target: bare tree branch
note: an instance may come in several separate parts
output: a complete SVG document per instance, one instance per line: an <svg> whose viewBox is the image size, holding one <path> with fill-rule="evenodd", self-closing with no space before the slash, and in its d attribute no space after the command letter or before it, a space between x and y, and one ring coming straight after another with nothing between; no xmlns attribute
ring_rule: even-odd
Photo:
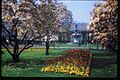
<svg viewBox="0 0 120 80"><path fill-rule="evenodd" d="M3 44L1 44L8 52L11 56L13 55L11 51L9 50L8 46L7 46Z"/></svg>
<svg viewBox="0 0 120 80"><path fill-rule="evenodd" d="M23 42L26 37L27 34L29 29L28 28L24 36L21 41Z"/></svg>
<svg viewBox="0 0 120 80"><path fill-rule="evenodd" d="M24 50L29 48L33 46L33 43L29 43L27 44L22 48L24 49L22 49L18 52L19 56Z"/></svg>

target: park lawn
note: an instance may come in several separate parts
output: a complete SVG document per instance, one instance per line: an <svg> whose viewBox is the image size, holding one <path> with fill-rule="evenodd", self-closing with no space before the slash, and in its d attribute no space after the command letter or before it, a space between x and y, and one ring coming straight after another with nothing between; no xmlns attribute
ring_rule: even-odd
<svg viewBox="0 0 120 80"><path fill-rule="evenodd" d="M113 64L108 67L106 67L99 69L93 69L91 75L91 77L95 78L99 77L103 77L106 78L104 77L109 78L113 78L117 77L117 65Z"/></svg>
<svg viewBox="0 0 120 80"><path fill-rule="evenodd" d="M27 50L23 52L20 56L20 63L16 64L12 63L11 58L11 56L5 51L4 50L5 54L2 54L2 76L17 77L23 77L21 76L26 77L78 77L80 76L66 74L60 73L45 72L41 72L40 70L43 65L44 67L44 64L42 64L43 60L46 60L51 59L58 56L62 55L66 55L65 54L63 51L66 49L52 49L50 50L50 54L49 56L45 56L45 50L38 50L40 49L36 50L35 49L31 50ZM91 69L92 67L91 75L89 76L94 77L116 77L117 75L117 55L113 52L106 51L102 50L91 50L93 56L92 58L92 62Z"/></svg>
<svg viewBox="0 0 120 80"><path fill-rule="evenodd" d="M25 51L21 53L20 58L20 60L42 60L49 59L62 55L66 55L62 52L66 49L53 49L55 50L50 49L49 52L50 55L46 56L45 53L45 49L27 49L29 50L25 50ZM7 53L9 52L7 52L4 50L3 50L5 54L2 55L2 60L5 61L12 61L11 56ZM11 49L11 51L12 51L12 50Z"/></svg>
<svg viewBox="0 0 120 80"><path fill-rule="evenodd" d="M19 70L13 71L15 70L11 71L6 71L8 70L4 71L2 75L8 77L80 77L78 76L73 75L58 73L46 72L42 72L40 71L41 67L37 68L35 68L27 69L28 68L18 71ZM16 75L16 73L17 73L17 74Z"/></svg>

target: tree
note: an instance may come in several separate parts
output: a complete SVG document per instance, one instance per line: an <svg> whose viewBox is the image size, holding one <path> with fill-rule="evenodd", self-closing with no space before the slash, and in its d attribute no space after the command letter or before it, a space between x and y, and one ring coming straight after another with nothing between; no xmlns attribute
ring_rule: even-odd
<svg viewBox="0 0 120 80"><path fill-rule="evenodd" d="M3 0L2 3L2 24L3 22L2 29L2 44L1 42L2 47L6 48L6 49L12 57L14 63L19 62L19 56L24 50L29 48L33 46L32 41L34 38L32 23L32 11L34 10L34 6L28 1L27 0L23 0L18 3L17 0ZM26 45L25 43L24 46L21 50L20 47L21 47L20 42L25 42L27 41ZM8 26L7 27L10 27L9 31L6 27L6 25L3 23L7 23L10 25ZM13 52L8 48L13 47ZM26 40L30 40L28 41Z"/></svg>
<svg viewBox="0 0 120 80"><path fill-rule="evenodd" d="M118 42L117 37L118 32L117 29L118 28L117 25L118 14L117 13L118 6L116 5L118 5L117 0L108 0L102 3L96 4L95 3L95 7L91 13L91 16L90 21L91 19L89 26L90 26L90 30L92 33L92 37L93 35L95 40L100 42L102 45L106 47L106 49L111 50L117 51L115 50L117 50L117 46Z"/></svg>
<svg viewBox="0 0 120 80"><path fill-rule="evenodd" d="M39 35L38 37L45 42L46 46L46 55L49 55L49 51L48 53L49 49L51 36L55 35L59 30L59 26L57 26L58 24L58 22L56 18L57 16L56 11L56 7L54 1L50 0L46 1L45 0L41 0L41 4L37 6L37 9L34 16L34 22L35 20L34 25L36 27L38 31L36 31L40 34Z"/></svg>
<svg viewBox="0 0 120 80"><path fill-rule="evenodd" d="M60 23L59 23L61 31L60 30L58 37L59 35L59 41L62 41L69 40L70 34L70 28L73 21L72 14L72 12L68 10L66 6L64 5L62 4L64 3L58 3L57 6L57 12L58 16L57 19L58 19Z"/></svg>
<svg viewBox="0 0 120 80"><path fill-rule="evenodd" d="M61 32L62 31L62 27L60 26L62 22L62 20L61 19L63 18L66 20L68 19L69 20L69 17L66 16L66 14L68 14L69 12L64 12L64 17L61 17L59 14L61 14L61 13L59 13L59 10L58 10L59 9L59 6L57 5L57 2L53 0L48 0L49 1L41 0L41 4L37 6L37 10L35 11L35 13L34 13L34 26L37 28L38 31L37 32L40 35L37 37L38 38L44 41L46 45L46 53L44 54L49 55L49 46L50 46L50 41L53 38L53 36L57 36L59 34L59 32ZM71 23L68 21L68 23ZM65 11L68 9L64 10ZM64 17L66 17L65 19ZM68 25L67 26L68 26Z"/></svg>

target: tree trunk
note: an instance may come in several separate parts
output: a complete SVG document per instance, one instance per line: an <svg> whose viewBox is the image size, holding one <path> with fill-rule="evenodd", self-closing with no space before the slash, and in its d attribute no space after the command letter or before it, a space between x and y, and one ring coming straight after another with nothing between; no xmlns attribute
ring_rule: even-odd
<svg viewBox="0 0 120 80"><path fill-rule="evenodd" d="M98 40L97 42L97 51L98 49Z"/></svg>
<svg viewBox="0 0 120 80"><path fill-rule="evenodd" d="M20 62L19 61L19 55L13 54L12 58L14 63Z"/></svg>
<svg viewBox="0 0 120 80"><path fill-rule="evenodd" d="M19 49L17 37L15 38L14 47L14 51L12 56L14 64L15 63L19 62L19 54L18 53Z"/></svg>
<svg viewBox="0 0 120 80"><path fill-rule="evenodd" d="M46 51L45 55L49 55L49 41L46 41Z"/></svg>
<svg viewBox="0 0 120 80"><path fill-rule="evenodd" d="M14 47L14 52L12 57L13 59L14 64L15 63L19 62L19 58L18 49L18 42L16 40Z"/></svg>

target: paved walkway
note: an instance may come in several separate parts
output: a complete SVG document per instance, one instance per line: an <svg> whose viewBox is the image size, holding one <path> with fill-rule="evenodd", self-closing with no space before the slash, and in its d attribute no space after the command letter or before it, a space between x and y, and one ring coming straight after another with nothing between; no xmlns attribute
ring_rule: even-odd
<svg viewBox="0 0 120 80"><path fill-rule="evenodd" d="M68 49L66 48L71 49L97 49L97 47L92 46L94 47L87 46L83 46L85 47L81 46L82 47L72 46L74 47L70 46L71 47L65 46L66 47L62 46L64 47L58 46L54 46L56 47L51 47L49 48L58 49ZM34 47L30 47L33 48L45 48L45 46L32 46ZM19 48L23 48L24 46L25 45L20 45ZM102 47L98 47L98 49L102 49ZM11 48L13 47L8 47Z"/></svg>
<svg viewBox="0 0 120 80"><path fill-rule="evenodd" d="M68 48L73 49L77 49L75 48L80 49L97 49L96 47L49 47L55 49L56 49L60 48L58 49L62 48L60 49L67 48L70 49ZM44 47L31 47L34 48L46 48ZM98 49L101 49L103 48L99 47Z"/></svg>

